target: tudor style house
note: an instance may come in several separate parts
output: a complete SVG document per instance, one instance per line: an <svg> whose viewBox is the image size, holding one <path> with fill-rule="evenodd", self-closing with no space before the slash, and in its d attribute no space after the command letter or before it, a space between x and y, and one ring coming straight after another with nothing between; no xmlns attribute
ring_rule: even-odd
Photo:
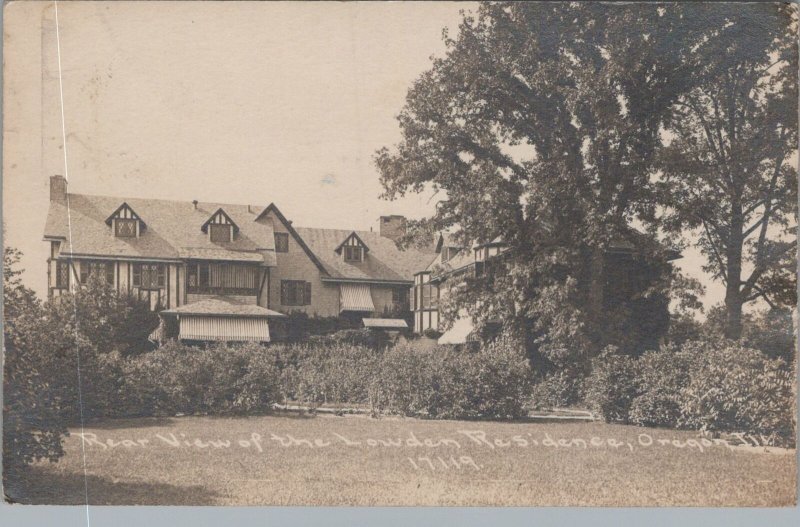
<svg viewBox="0 0 800 527"><path fill-rule="evenodd" d="M409 296L416 272L426 269L435 256L434 248L398 250L395 240L405 232L405 219L401 216L381 216L378 232L295 227L274 204L260 206L110 197L68 193L66 178L57 175L50 178L50 206L43 239L51 245L48 261L48 293L51 297L78 287L94 274L102 277L115 288L145 300L161 314L163 337L187 340L270 341L270 322L296 311L323 317L338 316L364 320L364 326L396 329L407 325L402 319L411 309Z"/></svg>
<svg viewBox="0 0 800 527"><path fill-rule="evenodd" d="M163 320L158 337L195 341L271 341L270 324L296 311L312 316L345 318L364 327L392 330L407 328L406 319L412 320L415 333L443 329L439 316L439 301L468 276L481 276L492 258L502 255L506 246L500 238L470 247L462 247L446 234L440 234L430 248L399 249L395 241L406 233L404 216L381 216L378 232L294 227L275 205L261 206L110 197L68 193L64 176L50 177L50 206L43 239L51 245L48 261L48 295L53 297L84 284L92 274L102 277L115 288L147 301ZM644 268L636 262L633 245L622 240L608 251L609 282L603 287L606 300L624 297ZM464 312L439 339L439 343L462 343L471 339L472 324ZM658 318L668 317L652 334L660 333L669 316L665 306L657 306ZM673 250L667 259L681 257Z"/></svg>

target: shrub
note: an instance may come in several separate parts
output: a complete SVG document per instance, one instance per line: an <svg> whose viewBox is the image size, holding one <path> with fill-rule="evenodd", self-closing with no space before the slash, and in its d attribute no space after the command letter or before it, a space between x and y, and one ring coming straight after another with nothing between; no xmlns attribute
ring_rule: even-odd
<svg viewBox="0 0 800 527"><path fill-rule="evenodd" d="M616 348L609 346L602 351L591 363L591 373L586 381L586 399L590 409L598 413L605 421L610 422L614 421L627 422L632 402L639 394L636 375L636 359L618 352Z"/></svg>
<svg viewBox="0 0 800 527"><path fill-rule="evenodd" d="M374 349L384 349L389 343L389 338L386 332L367 329L346 329L335 332L328 335L314 336L309 338L305 344L310 347L326 347L340 345L348 345L368 347Z"/></svg>
<svg viewBox="0 0 800 527"><path fill-rule="evenodd" d="M8 490L20 478L27 465L38 460L56 461L64 454L62 439L68 432L63 416L60 397L54 387L59 385L58 378L64 375L64 371L52 357L52 352L32 330L40 325L43 313L34 293L23 285L20 278L21 270L17 268L21 254L18 250L5 246L3 258L3 454L3 484Z"/></svg>
<svg viewBox="0 0 800 527"><path fill-rule="evenodd" d="M482 418L501 419L519 417L527 414L523 404L528 400L530 385L530 368L521 346L511 339L501 338L477 351L459 350L448 346L416 347L409 343L396 346L385 354L382 366L383 403L390 412L411 416L453 419L469 419Z"/></svg>
<svg viewBox="0 0 800 527"><path fill-rule="evenodd" d="M274 355L268 348L252 344L240 345L217 345L204 349L196 348L173 342L169 342L157 350L129 360L125 368L126 390L129 398L136 402L129 407L140 409L141 415L204 414L235 414L268 412L280 396L279 372Z"/></svg>
<svg viewBox="0 0 800 527"><path fill-rule="evenodd" d="M795 426L794 411L793 375L781 360L769 358L759 351L736 344L724 342L719 345L707 345L705 351L698 356L699 361L691 373L689 382L682 394L683 400L682 410L684 423L690 427L710 431L742 432L761 435L787 443L793 442Z"/></svg>
<svg viewBox="0 0 800 527"><path fill-rule="evenodd" d="M631 423L647 426L678 427L682 422L683 391L688 383L692 367L702 350L696 344L685 343L683 350L673 346L663 346L660 351L648 351L637 360L637 388L640 394L632 401L629 417Z"/></svg>
<svg viewBox="0 0 800 527"><path fill-rule="evenodd" d="M523 346L513 338L502 336L484 347L477 353L464 355L474 359L472 363L474 375L467 386L471 395L470 407L475 415L465 414L469 417L508 419L519 418L528 414L524 404L529 397L531 382L531 370Z"/></svg>
<svg viewBox="0 0 800 527"><path fill-rule="evenodd" d="M538 380L532 390L532 402L536 408L544 409L561 408L575 406L581 404L584 400L585 380L586 374L578 369L568 369L551 373Z"/></svg>
<svg viewBox="0 0 800 527"><path fill-rule="evenodd" d="M289 313L284 319L275 320L275 325L276 335L289 342L302 342L312 336L328 334L343 330L359 328L361 324L360 319L349 319L342 317L331 317L309 316L306 312L297 311Z"/></svg>
<svg viewBox="0 0 800 527"><path fill-rule="evenodd" d="M425 329L422 333L423 336L430 339L437 340L443 335L443 333L432 328L427 328L429 329Z"/></svg>
<svg viewBox="0 0 800 527"><path fill-rule="evenodd" d="M432 405L434 380L440 375L448 352L447 348L437 346L432 348L416 347L407 342L396 346L386 352L383 357L380 374L381 386L383 387L381 405L386 407L390 412L408 416L427 415Z"/></svg>
<svg viewBox="0 0 800 527"><path fill-rule="evenodd" d="M339 343L324 345L310 344L295 350L294 359L284 370L283 380L288 396L313 407L321 403L369 403L370 383L374 381L380 359L380 353L368 346Z"/></svg>

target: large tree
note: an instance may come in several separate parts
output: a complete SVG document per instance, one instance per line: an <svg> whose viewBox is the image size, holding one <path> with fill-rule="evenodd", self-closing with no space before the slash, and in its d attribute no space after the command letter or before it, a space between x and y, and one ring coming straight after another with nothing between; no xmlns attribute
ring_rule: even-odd
<svg viewBox="0 0 800 527"><path fill-rule="evenodd" d="M448 52L413 84L399 118L403 139L394 150L381 149L375 158L388 199L412 191L433 190L441 199L433 216L411 224L413 234L452 229L464 246L501 237L508 245L502 271L489 287L479 291L480 283L459 291L456 309L469 308L478 320L495 318L548 335L537 337L552 355L564 355L566 346L583 353L591 343L608 343L603 330L615 326L625 329L632 319L604 304L601 292L607 270L603 264L607 249L621 239L636 245L638 253L657 263L663 255L660 246L630 232L631 223L653 224L657 204L651 175L663 122L677 98L691 87L694 69L703 58L704 34L721 19L707 4L681 5L587 3L503 3L482 3L475 16L465 15L455 40L445 35ZM653 294L659 281L653 279L642 295ZM582 293L580 283L589 282L588 296Z"/></svg>
<svg viewBox="0 0 800 527"><path fill-rule="evenodd" d="M797 155L797 7L791 4L763 3L759 4L737 4L726 13L725 23L709 32L706 59L693 73L695 86L677 100L667 126L667 145L663 150L663 200L667 208L663 226L678 236L689 230L698 232L696 244L707 258L705 269L725 284L726 337L738 339L742 332L742 309L745 304L760 298L773 307L792 305L796 302L796 267L797 169L789 163Z"/></svg>

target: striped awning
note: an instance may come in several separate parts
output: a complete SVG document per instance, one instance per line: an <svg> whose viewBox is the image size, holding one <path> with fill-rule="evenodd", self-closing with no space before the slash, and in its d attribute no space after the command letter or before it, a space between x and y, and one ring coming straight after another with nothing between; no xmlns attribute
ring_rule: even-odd
<svg viewBox="0 0 800 527"><path fill-rule="evenodd" d="M340 312L345 311L374 312L375 308L371 294L370 286L367 284L340 284Z"/></svg>
<svg viewBox="0 0 800 527"><path fill-rule="evenodd" d="M212 316L190 316L184 315L179 317L179 339L184 340L217 341L240 341L269 342L270 338L268 322L267 318L256 318Z"/></svg>

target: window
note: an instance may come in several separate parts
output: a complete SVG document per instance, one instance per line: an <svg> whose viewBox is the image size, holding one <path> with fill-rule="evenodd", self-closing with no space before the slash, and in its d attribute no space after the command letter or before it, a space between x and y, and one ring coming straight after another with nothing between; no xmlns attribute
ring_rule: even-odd
<svg viewBox="0 0 800 527"><path fill-rule="evenodd" d="M443 262L447 262L456 256L461 249L454 247L447 247L442 250L442 258Z"/></svg>
<svg viewBox="0 0 800 527"><path fill-rule="evenodd" d="M210 241L213 243L223 243L231 241L232 228L230 225L222 224L209 224L210 232Z"/></svg>
<svg viewBox="0 0 800 527"><path fill-rule="evenodd" d="M88 281L90 276L97 276L104 277L107 284L113 285L114 279L114 269L113 262L93 261L87 260L80 263L80 282L85 285Z"/></svg>
<svg viewBox="0 0 800 527"><path fill-rule="evenodd" d="M255 294L258 288L258 280L259 270L257 266L243 265L219 264L205 262L191 263L187 266L187 287L189 293L210 294L220 293L225 294L235 294L250 295Z"/></svg>
<svg viewBox="0 0 800 527"><path fill-rule="evenodd" d="M281 233L277 232L274 234L275 240L275 248L276 252L287 253L288 251L289 233Z"/></svg>
<svg viewBox="0 0 800 527"><path fill-rule="evenodd" d="M395 307L406 310L409 309L409 292L407 288L401 288L392 288L392 302Z"/></svg>
<svg viewBox="0 0 800 527"><path fill-rule="evenodd" d="M159 289L165 287L166 275L165 266L161 264L134 264L133 269L133 286L143 289Z"/></svg>
<svg viewBox="0 0 800 527"><path fill-rule="evenodd" d="M138 220L134 219L124 219L118 218L114 221L115 225L115 236L120 237L136 237L137 226L136 224Z"/></svg>
<svg viewBox="0 0 800 527"><path fill-rule="evenodd" d="M430 283L423 283L425 284L415 286L415 306L419 309L425 310L428 309L436 308L438 304L438 287Z"/></svg>
<svg viewBox="0 0 800 527"><path fill-rule="evenodd" d="M281 305L288 306L294 306L311 305L311 284L308 282L296 280L281 280Z"/></svg>
<svg viewBox="0 0 800 527"><path fill-rule="evenodd" d="M67 289L69 285L69 263L64 261L56 261L56 289Z"/></svg>
<svg viewBox="0 0 800 527"><path fill-rule="evenodd" d="M362 261L363 249L359 246L344 246L344 260L350 262L358 262Z"/></svg>

